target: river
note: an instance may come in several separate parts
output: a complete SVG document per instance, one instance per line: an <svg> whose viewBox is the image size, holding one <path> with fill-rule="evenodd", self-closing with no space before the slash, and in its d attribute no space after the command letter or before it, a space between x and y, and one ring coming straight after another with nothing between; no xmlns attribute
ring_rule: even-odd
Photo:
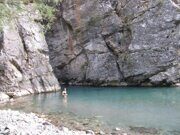
<svg viewBox="0 0 180 135"><path fill-rule="evenodd" d="M17 99L17 102L4 105L0 107L1 109L5 109L9 108L29 112L34 112L48 114L62 120L62 116L64 117L69 117L69 119L65 118L67 123L71 121L71 120L79 122L81 119L81 122L88 121L87 126L93 125L96 126L97 124L102 125L113 128L118 127L123 128L136 127L155 128L164 132L175 131L180 133L180 88L174 87L110 87L78 87L72 86L67 88L68 94L68 98L64 99L60 94L60 92L52 93L40 94L28 96ZM91 122L94 124L89 123Z"/></svg>

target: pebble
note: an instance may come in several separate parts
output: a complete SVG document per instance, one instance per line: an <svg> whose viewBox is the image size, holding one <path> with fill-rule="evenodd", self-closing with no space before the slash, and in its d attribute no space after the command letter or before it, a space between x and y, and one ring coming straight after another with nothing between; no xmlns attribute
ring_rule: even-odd
<svg viewBox="0 0 180 135"><path fill-rule="evenodd" d="M67 132L69 132L69 129L65 127L62 127L62 131Z"/></svg>
<svg viewBox="0 0 180 135"><path fill-rule="evenodd" d="M106 134L102 131L100 131L99 133L100 135L104 135Z"/></svg>
<svg viewBox="0 0 180 135"><path fill-rule="evenodd" d="M95 135L95 133L91 130L86 130L86 134L91 135Z"/></svg>
<svg viewBox="0 0 180 135"><path fill-rule="evenodd" d="M14 102L14 99L12 98L8 101L13 102Z"/></svg>
<svg viewBox="0 0 180 135"><path fill-rule="evenodd" d="M117 127L115 129L116 131L120 131L121 129Z"/></svg>

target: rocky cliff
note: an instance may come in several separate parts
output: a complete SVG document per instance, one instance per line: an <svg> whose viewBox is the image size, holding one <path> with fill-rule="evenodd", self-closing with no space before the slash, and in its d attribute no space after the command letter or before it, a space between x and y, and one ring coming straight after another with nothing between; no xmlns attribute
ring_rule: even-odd
<svg viewBox="0 0 180 135"><path fill-rule="evenodd" d="M111 85L115 86L120 85L173 85L180 83L180 24L180 11L168 0L64 0L59 7L58 17L50 32L47 33L46 38L49 46L51 63L59 80L64 83L86 85L100 85L102 86Z"/></svg>
<svg viewBox="0 0 180 135"><path fill-rule="evenodd" d="M33 11L29 5L26 12L21 13L17 19L15 20L12 19L11 21L4 25L3 30L0 34L0 93L0 102L7 100L12 97L25 95L33 93L37 93L53 91L60 89L58 82L54 75L51 65L49 63L48 47L46 43L42 28L40 24L36 22L40 18L39 13Z"/></svg>
<svg viewBox="0 0 180 135"><path fill-rule="evenodd" d="M180 11L168 0L63 0L58 7L57 19L51 29L46 35L46 41L42 27L39 22L41 18L38 12L34 11L28 5L26 12L21 13L15 20L13 19L4 25L3 30L0 34L0 96L7 100L11 97L25 95L33 93L37 93L53 91L60 89L57 79L62 83L66 83L78 85L116 86L137 85L178 85L180 81ZM53 69L54 69L56 76L54 76ZM49 63L49 56L51 65Z"/></svg>

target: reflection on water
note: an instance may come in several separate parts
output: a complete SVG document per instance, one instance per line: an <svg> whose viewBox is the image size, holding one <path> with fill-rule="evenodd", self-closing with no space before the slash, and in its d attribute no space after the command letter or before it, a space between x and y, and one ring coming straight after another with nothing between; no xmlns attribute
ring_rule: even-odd
<svg viewBox="0 0 180 135"><path fill-rule="evenodd" d="M66 113L83 118L94 118L98 121L112 127L127 127L131 126L138 127L145 127L156 128L173 131L173 130L180 131L180 88L143 88L131 87L129 88L125 87L121 88L117 87L103 87L99 88L93 87L68 87L68 98L63 98L59 93L55 93L43 94L25 97L18 99L18 103L13 103L5 106L2 108L9 108L27 111L39 112L39 113L43 112L49 114L59 115L63 113Z"/></svg>
<svg viewBox="0 0 180 135"><path fill-rule="evenodd" d="M62 99L64 107L67 107L67 103L68 99L67 97L63 97L63 101Z"/></svg>

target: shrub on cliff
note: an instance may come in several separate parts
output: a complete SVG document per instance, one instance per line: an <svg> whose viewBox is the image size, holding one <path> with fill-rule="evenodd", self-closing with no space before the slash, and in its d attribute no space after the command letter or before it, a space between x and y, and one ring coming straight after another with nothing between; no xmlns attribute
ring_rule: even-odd
<svg viewBox="0 0 180 135"><path fill-rule="evenodd" d="M55 17L55 13L56 9L55 6L63 0L0 0L0 29L2 28L3 24L5 24L8 20L13 19L15 19L17 17L18 13L23 11L26 10L26 5L31 3L32 4L34 5L35 9L38 9L42 15L43 21L42 21L45 27L45 29L49 29L52 22L54 21Z"/></svg>

